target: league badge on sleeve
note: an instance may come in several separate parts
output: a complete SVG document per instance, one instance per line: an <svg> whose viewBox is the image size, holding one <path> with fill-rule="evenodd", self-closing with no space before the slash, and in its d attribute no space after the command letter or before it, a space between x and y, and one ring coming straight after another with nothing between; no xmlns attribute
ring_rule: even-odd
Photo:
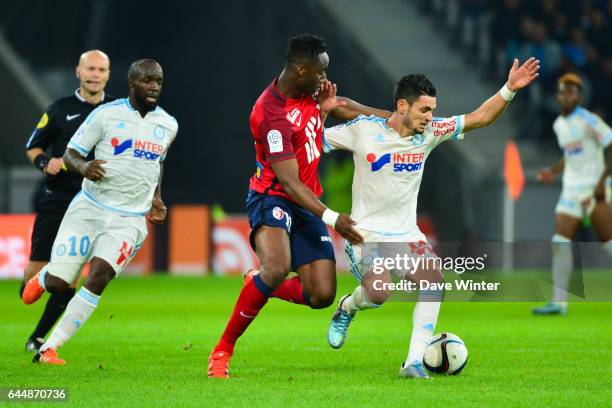
<svg viewBox="0 0 612 408"><path fill-rule="evenodd" d="M283 151L283 142L281 132L275 129L271 129L267 135L267 139L269 146L270 153L279 153Z"/></svg>

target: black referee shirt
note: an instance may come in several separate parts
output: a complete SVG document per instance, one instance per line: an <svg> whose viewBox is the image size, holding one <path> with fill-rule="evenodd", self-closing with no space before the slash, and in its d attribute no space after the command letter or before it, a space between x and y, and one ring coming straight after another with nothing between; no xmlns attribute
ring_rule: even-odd
<svg viewBox="0 0 612 408"><path fill-rule="evenodd" d="M26 145L27 150L34 148L42 148L49 156L58 158L64 155L68 142L89 114L98 106L117 99L104 94L100 103L96 105L89 104L79 93L77 89L72 95L58 99L48 107L38 123ZM63 170L54 176L46 174L46 189L51 193L70 196L70 200L81 188L82 178L79 174Z"/></svg>

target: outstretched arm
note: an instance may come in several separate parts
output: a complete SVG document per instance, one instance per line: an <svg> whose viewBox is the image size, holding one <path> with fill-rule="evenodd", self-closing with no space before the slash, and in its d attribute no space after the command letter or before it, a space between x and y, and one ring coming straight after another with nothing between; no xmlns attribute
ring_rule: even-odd
<svg viewBox="0 0 612 408"><path fill-rule="evenodd" d="M339 106L330 112L330 115L334 118L340 121L348 121L356 118L357 116L362 115L368 116L373 115L384 118L388 118L392 116L392 112L386 110L369 107L358 103L346 97L337 97L338 100L346 102L344 106Z"/></svg>
<svg viewBox="0 0 612 408"><path fill-rule="evenodd" d="M322 118L324 121L328 114L341 121L346 121L351 120L362 114L367 116L374 115L385 118L391 117L391 112L362 105L348 98L337 96L337 86L329 81L326 81L321 87L318 93L318 99L321 111Z"/></svg>
<svg viewBox="0 0 612 408"><path fill-rule="evenodd" d="M514 59L514 63L509 73L507 82L501 90L482 104L477 110L465 115L465 119L464 132L472 130L492 124L502 113L514 96L517 91L529 85L532 81L538 77L538 73L540 66L539 61L532 57L519 67L519 63L518 59Z"/></svg>

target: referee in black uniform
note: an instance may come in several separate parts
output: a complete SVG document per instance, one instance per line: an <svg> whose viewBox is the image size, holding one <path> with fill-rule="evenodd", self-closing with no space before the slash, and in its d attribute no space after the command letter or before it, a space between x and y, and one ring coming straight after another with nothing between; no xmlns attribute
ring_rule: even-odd
<svg viewBox="0 0 612 408"><path fill-rule="evenodd" d="M81 188L82 179L80 175L68 171L62 160L68 142L89 113L102 103L110 102L114 99L105 94L104 90L110 74L110 60L106 54L98 50L90 50L81 55L75 72L80 83L79 88L71 95L58 99L49 106L41 118L26 145L28 159L46 176L45 182L35 199L35 208L37 213L32 234L30 259L24 273L24 282L21 286L20 297L23 291L24 283L41 270L50 260L52 247L64 215L71 201ZM28 339L26 345L26 350L36 352L44 342L44 338L63 312L74 294L77 282L74 281L70 291L50 295L44 311L36 327Z"/></svg>

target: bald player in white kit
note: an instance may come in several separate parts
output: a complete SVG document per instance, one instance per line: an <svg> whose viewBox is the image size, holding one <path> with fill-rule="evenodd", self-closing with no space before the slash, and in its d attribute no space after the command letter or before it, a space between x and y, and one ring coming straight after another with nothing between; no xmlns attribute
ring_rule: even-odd
<svg viewBox="0 0 612 408"><path fill-rule="evenodd" d="M434 118L433 113L436 107L436 91L432 83L423 75L407 75L398 82L395 92L395 110L390 119L360 116L356 120L324 130L324 146L326 151L340 149L353 152L355 167L351 217L357 222L356 227L367 243L395 242L404 244L406 252L425 258L436 258L434 252L416 223L417 198L426 159L433 149L445 140L462 139L465 132L489 125L501 114L517 91L531 83L538 75L539 61L531 57L521 67L515 59L504 87L472 113L446 118ZM374 285L374 281L391 282L390 271L377 274L370 269L362 270L360 245L347 244L347 253L351 262L351 271L361 283L353 293L342 298L334 315L328 331L328 341L331 347L340 348L345 341L348 328L357 311L378 307L388 298L390 292ZM437 291L422 291L413 311L413 330L408 357L400 370L400 376L411 378L429 378L423 366L424 352L435 327L440 307L441 293ZM421 279L437 283L444 281L440 270L431 267L410 271L394 271L394 276L418 283Z"/></svg>
<svg viewBox="0 0 612 408"><path fill-rule="evenodd" d="M57 356L57 349L70 339L92 314L103 291L113 278L123 272L142 244L147 235L146 216L153 222L160 223L166 219L166 208L161 198L161 181L163 160L179 128L176 120L157 105L163 79L162 68L155 60L145 59L132 63L128 75L129 97L102 105L91 113L69 142L63 159L69 169L84 175L82 189L69 206L53 246L51 261L27 283L22 298L25 304L35 303L46 290L53 293L65 290L78 274L84 262L91 261L91 270L86 282L69 303L62 318L46 342L35 356L33 362L61 365L66 363ZM88 162L84 159L95 146L95 160Z"/></svg>

